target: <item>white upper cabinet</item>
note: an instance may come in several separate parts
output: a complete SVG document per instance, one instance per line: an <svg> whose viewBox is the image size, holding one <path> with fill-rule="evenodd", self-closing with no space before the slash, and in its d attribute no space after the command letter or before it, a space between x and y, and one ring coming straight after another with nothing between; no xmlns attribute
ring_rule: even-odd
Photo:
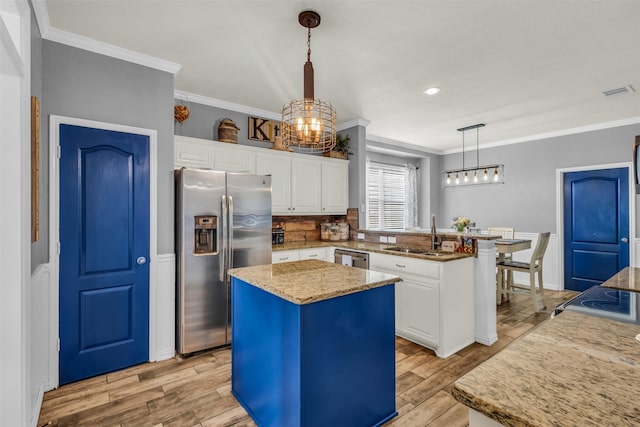
<svg viewBox="0 0 640 427"><path fill-rule="evenodd" d="M261 153L256 155L256 174L263 175L271 175L272 191L272 215L287 215L291 213L291 159L288 157L269 154L263 154Z"/></svg>
<svg viewBox="0 0 640 427"><path fill-rule="evenodd" d="M300 214L316 214L321 212L321 204L322 172L321 174L322 164L320 161L313 159L301 159L297 158L292 160L291 185L292 192L291 197L292 205L292 209L291 213L295 215Z"/></svg>
<svg viewBox="0 0 640 427"><path fill-rule="evenodd" d="M175 135L174 168L182 167L272 175L272 215L319 215L324 214L345 215L348 205L348 161L322 157L219 142Z"/></svg>
<svg viewBox="0 0 640 427"><path fill-rule="evenodd" d="M174 153L174 162L175 168L187 167L187 168L210 169L214 169L214 148L209 141L202 140L178 136L175 136Z"/></svg>
<svg viewBox="0 0 640 427"><path fill-rule="evenodd" d="M255 173L255 154L239 147L231 146L230 148L222 147L215 147L214 169L229 172L238 172Z"/></svg>
<svg viewBox="0 0 640 427"><path fill-rule="evenodd" d="M322 164L322 214L344 214L348 206L348 163L340 162L332 162L324 161Z"/></svg>

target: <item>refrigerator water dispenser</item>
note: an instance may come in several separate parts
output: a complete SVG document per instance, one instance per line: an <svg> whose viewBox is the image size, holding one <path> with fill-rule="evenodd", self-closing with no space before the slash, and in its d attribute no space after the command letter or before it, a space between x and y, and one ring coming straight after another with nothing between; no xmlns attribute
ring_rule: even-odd
<svg viewBox="0 0 640 427"><path fill-rule="evenodd" d="M194 249L194 254L201 255L213 255L217 254L217 230L218 216L195 216Z"/></svg>

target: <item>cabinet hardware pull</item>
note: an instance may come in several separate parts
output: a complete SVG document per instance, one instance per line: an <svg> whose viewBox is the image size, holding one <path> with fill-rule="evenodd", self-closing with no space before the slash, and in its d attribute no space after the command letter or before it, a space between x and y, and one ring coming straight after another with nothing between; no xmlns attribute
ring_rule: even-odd
<svg viewBox="0 0 640 427"><path fill-rule="evenodd" d="M402 268L406 268L406 265L395 264L396 267Z"/></svg>
<svg viewBox="0 0 640 427"><path fill-rule="evenodd" d="M310 254L309 256L310 258L315 257L317 257L317 254Z"/></svg>

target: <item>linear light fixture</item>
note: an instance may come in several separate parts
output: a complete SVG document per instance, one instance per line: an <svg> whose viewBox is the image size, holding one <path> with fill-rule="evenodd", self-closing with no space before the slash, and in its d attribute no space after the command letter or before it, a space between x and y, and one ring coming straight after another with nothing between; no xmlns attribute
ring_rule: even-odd
<svg viewBox="0 0 640 427"><path fill-rule="evenodd" d="M456 130L462 132L463 137L462 162L462 168L446 170L442 172L442 183L443 187L452 187L470 185L495 184L504 184L504 164L479 165L479 128L484 127L486 124L480 123L481 124L471 125ZM476 167L465 167L465 132L476 128Z"/></svg>

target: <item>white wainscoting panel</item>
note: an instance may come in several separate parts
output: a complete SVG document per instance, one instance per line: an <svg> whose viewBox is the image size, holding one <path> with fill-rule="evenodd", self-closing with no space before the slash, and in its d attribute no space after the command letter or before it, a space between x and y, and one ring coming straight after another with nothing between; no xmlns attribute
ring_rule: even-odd
<svg viewBox="0 0 640 427"><path fill-rule="evenodd" d="M35 426L38 420L44 392L50 389L48 372L49 366L49 354L48 345L50 341L49 312L50 264L40 264L31 275L30 304L30 340L31 344L30 361L30 370L31 380L29 385L31 417L31 425Z"/></svg>
<svg viewBox="0 0 640 427"><path fill-rule="evenodd" d="M635 238L634 241L634 259L630 260L631 267L636 267L636 268L640 267L640 238Z"/></svg>
<svg viewBox="0 0 640 427"><path fill-rule="evenodd" d="M174 358L175 346L175 254L160 254L155 258L156 266L156 277L150 288L150 352L149 357L151 362Z"/></svg>
<svg viewBox="0 0 640 427"><path fill-rule="evenodd" d="M556 234L551 234L548 246L543 259L543 285L545 289L556 290L561 290L561 284L557 283L558 275L558 264L559 260L558 241ZM516 232L515 239L525 239L532 240L531 249L520 251L513 253L513 260L524 262L529 262L537 243L538 233ZM520 273L516 272L514 275L514 281L519 284L529 284L529 275L525 273Z"/></svg>

